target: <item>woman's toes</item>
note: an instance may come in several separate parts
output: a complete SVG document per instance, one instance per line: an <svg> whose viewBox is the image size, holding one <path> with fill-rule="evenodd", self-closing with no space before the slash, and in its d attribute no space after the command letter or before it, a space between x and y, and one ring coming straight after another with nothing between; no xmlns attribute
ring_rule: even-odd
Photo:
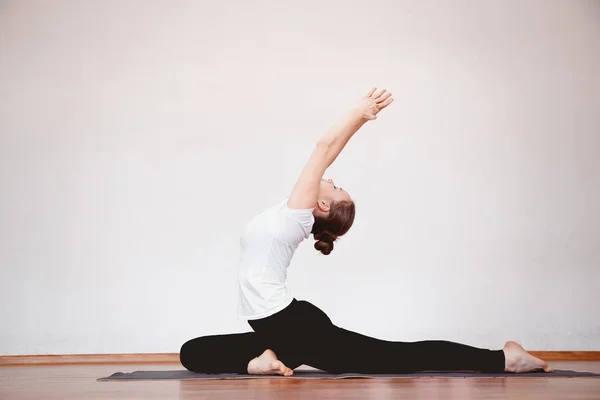
<svg viewBox="0 0 600 400"><path fill-rule="evenodd" d="M284 365L282 362L278 362L281 364L279 370L281 375L285 376L289 376L293 375L293 370Z"/></svg>

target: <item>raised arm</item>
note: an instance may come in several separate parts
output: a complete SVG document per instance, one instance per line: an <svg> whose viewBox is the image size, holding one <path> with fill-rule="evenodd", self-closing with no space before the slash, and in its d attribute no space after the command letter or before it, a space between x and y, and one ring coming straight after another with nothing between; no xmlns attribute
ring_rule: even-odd
<svg viewBox="0 0 600 400"><path fill-rule="evenodd" d="M315 149L310 157L301 174L288 200L288 207L294 209L306 209L316 207L320 182L326 170L336 159L350 139L367 121L376 119L379 112L393 102L392 94L384 89L378 90L374 87L361 101L358 105L354 108L337 124L332 127L318 142Z"/></svg>

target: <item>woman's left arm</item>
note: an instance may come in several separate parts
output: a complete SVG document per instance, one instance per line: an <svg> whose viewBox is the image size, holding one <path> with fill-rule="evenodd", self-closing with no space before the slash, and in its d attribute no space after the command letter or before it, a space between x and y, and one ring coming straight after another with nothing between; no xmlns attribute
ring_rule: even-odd
<svg viewBox="0 0 600 400"><path fill-rule="evenodd" d="M334 126L321 138L303 170L288 200L288 207L294 209L306 209L316 207L318 194L321 180L326 170L336 159L351 138L367 121L376 119L378 113L393 101L391 94L384 89L377 91L374 87L362 100L359 105L350 111L342 121Z"/></svg>

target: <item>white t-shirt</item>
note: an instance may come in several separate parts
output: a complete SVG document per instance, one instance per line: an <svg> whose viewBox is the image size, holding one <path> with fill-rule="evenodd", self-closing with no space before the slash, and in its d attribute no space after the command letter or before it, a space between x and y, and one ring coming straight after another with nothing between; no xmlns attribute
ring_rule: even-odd
<svg viewBox="0 0 600 400"><path fill-rule="evenodd" d="M242 318L251 320L265 318L282 310L292 302L293 296L289 293L285 284L287 276L287 270L296 249L303 240L309 237L314 223L313 209L290 209L287 205L287 199L251 219L244 229L241 238L241 255L239 267L239 283L240 291L239 314Z"/></svg>

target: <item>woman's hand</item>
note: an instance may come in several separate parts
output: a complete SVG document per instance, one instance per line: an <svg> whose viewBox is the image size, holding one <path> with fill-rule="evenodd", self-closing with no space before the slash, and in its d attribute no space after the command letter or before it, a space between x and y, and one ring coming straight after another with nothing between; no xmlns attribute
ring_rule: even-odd
<svg viewBox="0 0 600 400"><path fill-rule="evenodd" d="M357 108L361 112L363 119L368 120L373 120L377 118L377 114L386 107L393 102L392 93L384 89L376 90L378 89L374 88L362 99Z"/></svg>

